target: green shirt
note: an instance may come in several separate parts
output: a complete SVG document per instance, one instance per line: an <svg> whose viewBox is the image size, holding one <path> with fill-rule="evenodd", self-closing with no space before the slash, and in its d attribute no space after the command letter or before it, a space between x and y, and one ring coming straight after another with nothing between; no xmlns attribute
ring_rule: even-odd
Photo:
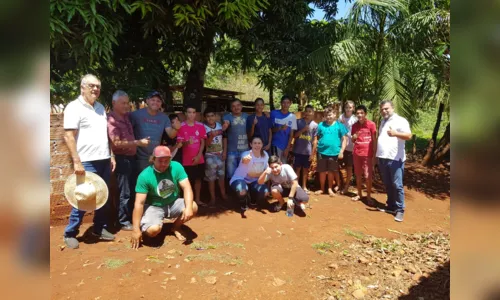
<svg viewBox="0 0 500 300"><path fill-rule="evenodd" d="M163 207L172 203L178 198L180 188L178 183L188 177L182 165L175 161L171 161L170 165L166 171L162 173L157 172L152 165L143 170L140 174L138 178L135 191L139 193L147 194L146 203L154 206Z"/></svg>
<svg viewBox="0 0 500 300"><path fill-rule="evenodd" d="M318 126L317 137L318 135L318 141L317 150L320 154L330 156L336 156L340 153L342 142L342 137L346 135L348 132L347 128L339 122L335 122L329 126L326 122L321 122Z"/></svg>

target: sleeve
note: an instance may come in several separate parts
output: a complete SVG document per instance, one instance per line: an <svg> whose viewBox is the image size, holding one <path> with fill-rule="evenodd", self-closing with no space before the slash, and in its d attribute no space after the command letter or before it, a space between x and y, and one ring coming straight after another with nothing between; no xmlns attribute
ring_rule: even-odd
<svg viewBox="0 0 500 300"><path fill-rule="evenodd" d="M292 115L292 127L291 125L292 130L297 130L297 119L295 115L293 113Z"/></svg>
<svg viewBox="0 0 500 300"><path fill-rule="evenodd" d="M347 127L343 124L339 123L342 124L338 127L340 127L340 136L342 137L346 135L347 135L348 131Z"/></svg>
<svg viewBox="0 0 500 300"><path fill-rule="evenodd" d="M373 122L371 128L372 134L376 134L377 130L375 122L374 124Z"/></svg>
<svg viewBox="0 0 500 300"><path fill-rule="evenodd" d="M202 124L200 124L200 139L207 139L207 133L204 125Z"/></svg>
<svg viewBox="0 0 500 300"><path fill-rule="evenodd" d="M223 123L222 121L223 124L226 120L227 121L231 122L230 118L230 114L225 114L222 119L223 119Z"/></svg>
<svg viewBox="0 0 500 300"><path fill-rule="evenodd" d="M137 180L135 191L137 193L139 193L148 194L149 190L149 186L147 183L146 177L146 173L143 171L139 176Z"/></svg>
<svg viewBox="0 0 500 300"><path fill-rule="evenodd" d="M73 104L75 103L71 103L65 108L64 113L64 119L63 121L64 125L64 129L79 129L80 121L80 116L78 112L77 107Z"/></svg>
<svg viewBox="0 0 500 300"><path fill-rule="evenodd" d="M166 119L165 120L165 129L171 127L171 123L169 118L168 115L165 114Z"/></svg>
<svg viewBox="0 0 500 300"><path fill-rule="evenodd" d="M120 139L120 133L117 127L116 126L116 121L114 117L110 115L109 114L107 122L108 124L107 130L108 128L108 135L110 140L114 140L116 138Z"/></svg>
<svg viewBox="0 0 500 300"><path fill-rule="evenodd" d="M177 133L177 141L179 142L183 142L184 140L184 128L185 128L182 124L178 132Z"/></svg>
<svg viewBox="0 0 500 300"><path fill-rule="evenodd" d="M318 132L318 127L317 124L311 132L311 138L314 139Z"/></svg>
<svg viewBox="0 0 500 300"><path fill-rule="evenodd" d="M287 172L287 177L292 181L298 179L298 176L297 175L291 166L288 165L285 169L286 174Z"/></svg>
<svg viewBox="0 0 500 300"><path fill-rule="evenodd" d="M136 120L135 115L136 115L136 111L129 113L128 116L129 120L131 123L133 128L135 128L136 124Z"/></svg>
<svg viewBox="0 0 500 300"><path fill-rule="evenodd" d="M409 123L406 119L402 118L401 119L400 123L397 129L397 131L405 133L411 133L411 129Z"/></svg>
<svg viewBox="0 0 500 300"><path fill-rule="evenodd" d="M175 174L177 182L179 182L187 178L188 178L187 173L186 173L184 168L181 164L177 163L175 168L176 172Z"/></svg>

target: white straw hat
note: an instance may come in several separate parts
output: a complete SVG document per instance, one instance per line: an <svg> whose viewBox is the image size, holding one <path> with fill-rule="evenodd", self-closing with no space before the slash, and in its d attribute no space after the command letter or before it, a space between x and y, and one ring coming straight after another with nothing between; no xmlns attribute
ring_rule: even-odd
<svg viewBox="0 0 500 300"><path fill-rule="evenodd" d="M85 172L85 175L79 175L73 174L68 177L65 183L64 190L65 196L70 205L77 209L84 211L91 211L96 210L104 206L108 199L108 189L104 180L97 174L90 172Z"/></svg>

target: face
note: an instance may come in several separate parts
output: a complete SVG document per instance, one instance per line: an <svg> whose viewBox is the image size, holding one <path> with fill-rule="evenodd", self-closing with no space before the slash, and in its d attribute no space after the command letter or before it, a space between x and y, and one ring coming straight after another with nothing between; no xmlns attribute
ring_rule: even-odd
<svg viewBox="0 0 500 300"><path fill-rule="evenodd" d="M305 117L309 118L313 118L314 116L314 110L310 108L307 108L305 111Z"/></svg>
<svg viewBox="0 0 500 300"><path fill-rule="evenodd" d="M216 120L216 117L214 113L207 113L205 116L206 119L208 124L212 125L215 124Z"/></svg>
<svg viewBox="0 0 500 300"><path fill-rule="evenodd" d="M351 116L354 110L354 106L352 104L348 103L347 102L344 108L346 117L347 116Z"/></svg>
<svg viewBox="0 0 500 300"><path fill-rule="evenodd" d="M186 111L186 116L187 120L192 121L194 121L196 117L196 110L193 108L188 108Z"/></svg>
<svg viewBox="0 0 500 300"><path fill-rule="evenodd" d="M179 130L181 126L181 122L180 122L179 118L176 118L172 120L171 123L172 128L176 130Z"/></svg>
<svg viewBox="0 0 500 300"><path fill-rule="evenodd" d="M286 110L284 111L288 111L290 107L291 103L292 102L288 99L286 99L282 101L281 104L281 109Z"/></svg>
<svg viewBox="0 0 500 300"><path fill-rule="evenodd" d="M335 120L335 114L332 112L330 112L326 114L325 119L328 123L333 123Z"/></svg>
<svg viewBox="0 0 500 300"><path fill-rule="evenodd" d="M162 172L166 171L170 164L171 158L169 157L163 157L159 158L155 158L154 162L154 166L157 171Z"/></svg>
<svg viewBox="0 0 500 300"><path fill-rule="evenodd" d="M81 85L81 93L84 98L89 100L93 102L95 101L99 98L101 89L101 82L95 77L88 77L85 83Z"/></svg>
<svg viewBox="0 0 500 300"><path fill-rule="evenodd" d="M154 96L146 100L148 106L151 110L155 111L159 111L162 105L162 101L158 96Z"/></svg>
<svg viewBox="0 0 500 300"><path fill-rule="evenodd" d="M271 168L273 174L275 175L279 175L281 172L281 164L277 163L273 163L268 166Z"/></svg>
<svg viewBox="0 0 500 300"><path fill-rule="evenodd" d="M128 112L130 108L129 101L129 97L127 96L121 96L113 102L113 109L116 113L120 114L124 114Z"/></svg>
<svg viewBox="0 0 500 300"><path fill-rule="evenodd" d="M380 108L381 114L384 119L388 119L388 118L393 115L394 109L390 103L386 103L380 106Z"/></svg>
<svg viewBox="0 0 500 300"><path fill-rule="evenodd" d="M364 121L366 117L366 113L361 109L358 109L356 112L356 117L359 119L357 120Z"/></svg>
<svg viewBox="0 0 500 300"><path fill-rule="evenodd" d="M262 113L264 109L264 102L262 101L258 101L255 105L255 111L259 113Z"/></svg>
<svg viewBox="0 0 500 300"><path fill-rule="evenodd" d="M252 150L257 151L261 151L261 150L263 146L262 140L259 138L254 138L251 144Z"/></svg>
<svg viewBox="0 0 500 300"><path fill-rule="evenodd" d="M234 101L231 106L231 109L232 113L237 114L241 113L242 109L242 105L241 102L237 101Z"/></svg>

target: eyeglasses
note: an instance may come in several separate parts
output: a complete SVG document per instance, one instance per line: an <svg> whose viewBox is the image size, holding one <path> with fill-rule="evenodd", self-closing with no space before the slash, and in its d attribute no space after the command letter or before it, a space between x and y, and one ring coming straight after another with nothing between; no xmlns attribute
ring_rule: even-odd
<svg viewBox="0 0 500 300"><path fill-rule="evenodd" d="M99 84L85 84L91 89L95 89L93 88L101 89L101 85Z"/></svg>

